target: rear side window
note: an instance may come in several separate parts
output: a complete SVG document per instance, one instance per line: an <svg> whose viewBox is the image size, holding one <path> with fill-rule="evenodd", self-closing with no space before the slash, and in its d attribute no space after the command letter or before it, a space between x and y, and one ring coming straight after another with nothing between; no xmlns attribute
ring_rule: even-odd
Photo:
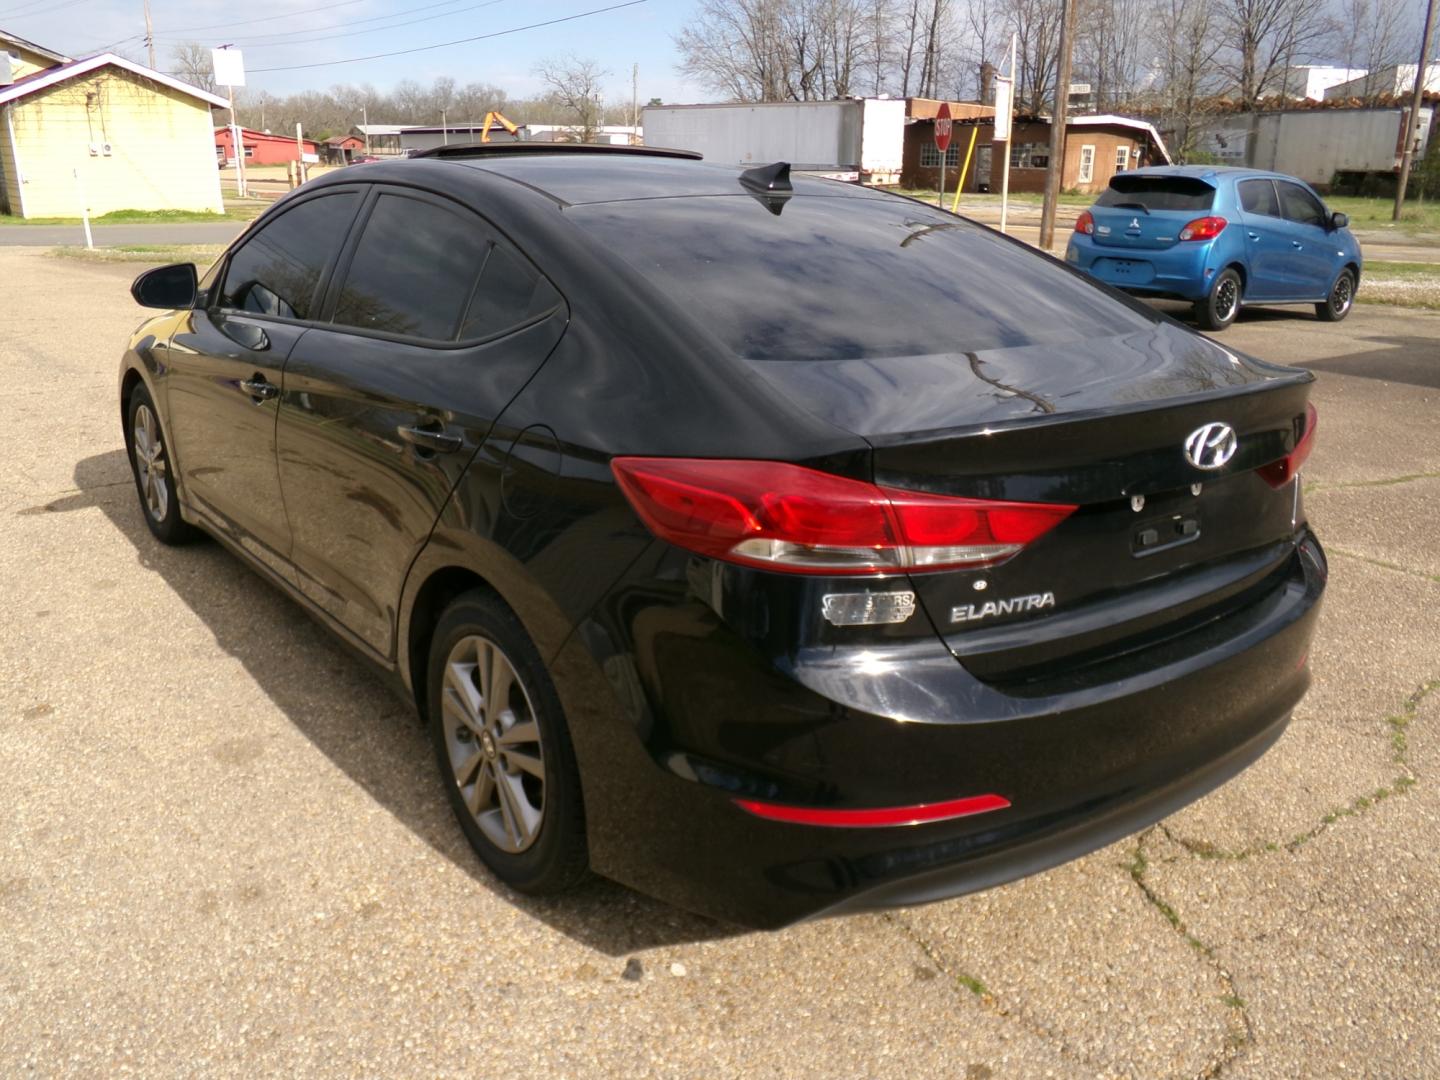
<svg viewBox="0 0 1440 1080"><path fill-rule="evenodd" d="M1150 328L1158 318L1073 272L977 225L905 199L791 196L775 214L761 200L743 195L588 204L565 212L736 355L755 360L825 360L981 352L988 349L1068 342Z"/></svg>
<svg viewBox="0 0 1440 1080"><path fill-rule="evenodd" d="M217 302L220 307L283 318L310 319L317 305L316 289L323 273L342 245L360 199L353 191L311 199L291 208L264 225L231 256Z"/></svg>
<svg viewBox="0 0 1440 1080"><path fill-rule="evenodd" d="M1242 208L1247 213L1280 218L1280 212L1272 181L1268 179L1253 179L1242 181L1237 185Z"/></svg>
<svg viewBox="0 0 1440 1080"><path fill-rule="evenodd" d="M437 341L454 341L489 248L489 239L476 219L428 200L388 193L378 197L347 271L332 320L337 324Z"/></svg>
<svg viewBox="0 0 1440 1080"><path fill-rule="evenodd" d="M1139 175L1134 173L1114 177L1097 200L1097 205L1102 207L1135 208L1151 211L1170 211L1203 212L1211 208L1216 190L1209 184L1191 177L1173 176Z"/></svg>
<svg viewBox="0 0 1440 1080"><path fill-rule="evenodd" d="M1293 183L1277 182L1276 186L1279 190L1283 216L1288 220L1304 224L1319 226L1323 225L1325 218L1324 206L1306 190Z"/></svg>
<svg viewBox="0 0 1440 1080"><path fill-rule="evenodd" d="M554 307L559 301L559 295L546 279L542 277L522 258L501 242L492 244L460 333L461 340L471 340L489 336L514 326Z"/></svg>

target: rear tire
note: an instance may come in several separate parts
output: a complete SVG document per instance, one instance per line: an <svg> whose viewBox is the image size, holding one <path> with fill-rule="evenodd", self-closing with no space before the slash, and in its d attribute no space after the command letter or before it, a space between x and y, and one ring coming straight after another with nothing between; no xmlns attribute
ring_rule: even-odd
<svg viewBox="0 0 1440 1080"><path fill-rule="evenodd" d="M570 737L558 696L535 646L512 611L491 592L477 588L455 599L441 615L430 645L427 678L427 717L447 798L472 848L497 877L516 890L533 895L556 894L583 882L589 874L581 786Z"/></svg>
<svg viewBox="0 0 1440 1080"><path fill-rule="evenodd" d="M1240 275L1233 269L1226 269L1217 276L1208 295L1204 299L1194 302L1195 319L1202 329L1214 331L1223 330L1234 321L1240 309L1243 289Z"/></svg>
<svg viewBox="0 0 1440 1080"><path fill-rule="evenodd" d="M141 383L132 390L127 406L125 434L128 454L144 520L155 538L166 545L178 545L193 541L199 534L197 530L182 519L174 477L173 463L154 402L145 386Z"/></svg>
<svg viewBox="0 0 1440 1080"><path fill-rule="evenodd" d="M1348 267L1339 274L1326 301L1315 305L1316 314L1321 321L1336 322L1343 320L1348 314L1353 305L1355 293L1355 275Z"/></svg>

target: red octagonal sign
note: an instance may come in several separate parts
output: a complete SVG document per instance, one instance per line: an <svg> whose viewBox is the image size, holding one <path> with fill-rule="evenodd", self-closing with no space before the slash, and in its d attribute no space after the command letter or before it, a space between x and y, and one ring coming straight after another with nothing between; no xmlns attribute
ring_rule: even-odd
<svg viewBox="0 0 1440 1080"><path fill-rule="evenodd" d="M947 151L951 141L953 124L948 102L942 102L935 120L935 143L937 148L942 154Z"/></svg>

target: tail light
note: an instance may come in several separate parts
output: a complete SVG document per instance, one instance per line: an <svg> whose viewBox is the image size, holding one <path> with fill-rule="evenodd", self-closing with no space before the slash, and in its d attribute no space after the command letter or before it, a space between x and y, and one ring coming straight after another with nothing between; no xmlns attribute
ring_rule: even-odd
<svg viewBox="0 0 1440 1080"><path fill-rule="evenodd" d="M1257 470L1261 477L1276 489L1281 488L1296 476L1313 449L1318 419L1318 414L1314 404L1307 404L1304 422L1304 429L1291 452L1284 457L1262 467Z"/></svg>
<svg viewBox="0 0 1440 1080"><path fill-rule="evenodd" d="M1077 508L1073 505L1024 503L960 498L880 486L787 463L765 461L616 457L611 465L620 487L646 526L660 538L698 554L731 562L794 573L855 575L981 567L1005 560L1059 524Z"/></svg>
<svg viewBox="0 0 1440 1080"><path fill-rule="evenodd" d="M1207 216L1190 221L1182 228L1179 234L1180 241L1200 241L1213 239L1219 235L1227 225L1227 221L1224 217L1212 216Z"/></svg>
<svg viewBox="0 0 1440 1080"><path fill-rule="evenodd" d="M1090 211L1086 210L1077 217L1074 228L1074 232L1090 235L1094 233L1095 225L1093 217Z"/></svg>

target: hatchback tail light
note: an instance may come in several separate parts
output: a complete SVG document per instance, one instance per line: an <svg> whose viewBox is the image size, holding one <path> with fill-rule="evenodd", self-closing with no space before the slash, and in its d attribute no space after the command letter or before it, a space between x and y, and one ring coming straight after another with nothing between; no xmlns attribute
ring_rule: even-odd
<svg viewBox="0 0 1440 1080"><path fill-rule="evenodd" d="M1313 449L1318 419L1318 413L1314 404L1307 404L1304 422L1304 429L1292 451L1287 455L1258 469L1258 473L1274 488L1281 488L1297 475Z"/></svg>
<svg viewBox="0 0 1440 1080"><path fill-rule="evenodd" d="M1228 223L1225 218L1217 216L1207 216L1192 220L1181 229L1179 236L1180 241L1201 241L1215 238L1224 230Z"/></svg>
<svg viewBox="0 0 1440 1080"><path fill-rule="evenodd" d="M1020 503L945 496L880 486L787 463L765 461L618 457L611 464L620 487L646 526L660 538L699 554L732 562L792 573L855 575L981 567L1005 560L1059 524L1077 508L1072 505Z"/></svg>
<svg viewBox="0 0 1440 1080"><path fill-rule="evenodd" d="M1095 225L1093 217L1090 211L1086 210L1081 213L1077 218L1074 227L1074 232L1090 235L1094 233Z"/></svg>

